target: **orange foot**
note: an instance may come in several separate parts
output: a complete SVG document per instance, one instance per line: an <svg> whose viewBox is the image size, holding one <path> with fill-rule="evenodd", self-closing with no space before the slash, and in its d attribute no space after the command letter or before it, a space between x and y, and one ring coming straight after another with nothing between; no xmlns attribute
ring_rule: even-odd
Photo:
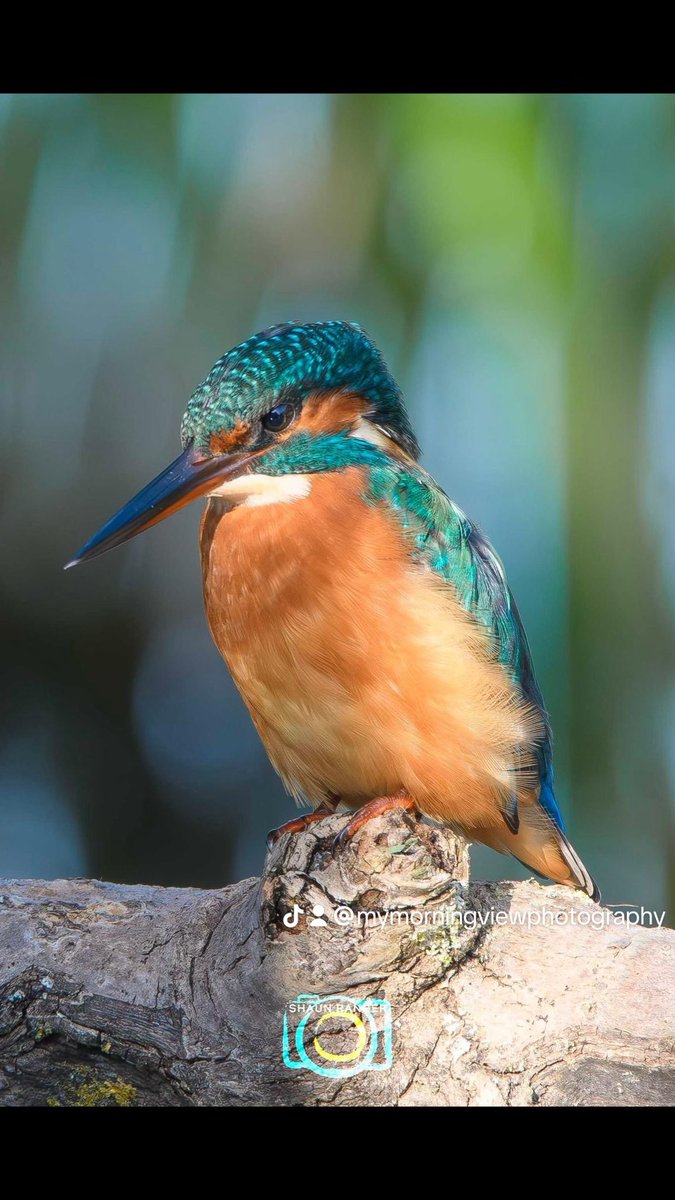
<svg viewBox="0 0 675 1200"><path fill-rule="evenodd" d="M302 832L314 823L334 813L337 802L337 799L334 803L327 801L323 803L313 812L288 821L276 829L272 830L267 834L266 843L268 850L272 848L284 834Z"/></svg>
<svg viewBox="0 0 675 1200"><path fill-rule="evenodd" d="M368 821L394 809L403 809L416 812L415 802L410 795L402 791L390 796L378 797L369 802L361 808L336 837L333 846L334 851L343 848Z"/></svg>

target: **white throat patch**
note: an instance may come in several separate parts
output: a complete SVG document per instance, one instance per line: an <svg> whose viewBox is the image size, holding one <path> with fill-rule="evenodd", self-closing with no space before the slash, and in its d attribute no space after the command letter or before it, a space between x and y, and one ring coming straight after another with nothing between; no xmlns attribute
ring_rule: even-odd
<svg viewBox="0 0 675 1200"><path fill-rule="evenodd" d="M207 495L225 499L231 507L243 506L256 507L279 503L286 503L305 498L310 494L312 485L311 476L296 474L279 475L248 474L235 479L225 481Z"/></svg>

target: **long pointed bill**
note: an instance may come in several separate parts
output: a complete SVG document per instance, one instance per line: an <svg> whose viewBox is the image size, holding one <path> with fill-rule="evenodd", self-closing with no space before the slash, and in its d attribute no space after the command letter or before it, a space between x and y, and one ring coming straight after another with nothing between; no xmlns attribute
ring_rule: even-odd
<svg viewBox="0 0 675 1200"><path fill-rule="evenodd" d="M234 453L227 456L204 457L189 446L183 453L111 518L78 552L66 565L66 569L104 553L135 536L174 513L194 499L212 490L216 480L231 478L243 473L252 455L248 453Z"/></svg>

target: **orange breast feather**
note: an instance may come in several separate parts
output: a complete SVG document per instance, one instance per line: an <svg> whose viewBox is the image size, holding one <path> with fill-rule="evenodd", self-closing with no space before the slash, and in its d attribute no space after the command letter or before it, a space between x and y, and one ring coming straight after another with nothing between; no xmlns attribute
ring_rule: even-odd
<svg viewBox="0 0 675 1200"><path fill-rule="evenodd" d="M412 563L404 534L388 511L365 502L362 472L355 468L339 473L313 475L309 495L289 503L231 508L219 498L210 499L202 522L201 546L206 612L214 640L229 667L273 763L294 796L316 805L327 795L338 795L352 807L405 787L423 813L467 828L501 826L498 798L513 787L511 772L517 748L521 753L521 769L527 765L536 722L500 665L489 660L486 632L465 613L446 584Z"/></svg>

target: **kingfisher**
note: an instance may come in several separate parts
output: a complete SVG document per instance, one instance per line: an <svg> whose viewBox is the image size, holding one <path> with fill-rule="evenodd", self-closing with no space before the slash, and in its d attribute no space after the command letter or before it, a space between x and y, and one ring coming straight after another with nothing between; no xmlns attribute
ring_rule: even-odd
<svg viewBox="0 0 675 1200"><path fill-rule="evenodd" d="M207 498L199 531L204 600L208 625L271 760L291 796L313 810L271 832L269 839L297 832L342 806L352 814L339 837L343 845L372 817L400 807L514 857L541 876L600 897L596 884L566 836L554 791L551 729L522 622L500 560L483 534L420 464L420 450L399 388L378 348L358 324L336 321L276 324L223 354L189 400L181 425L182 453L105 524L66 566L96 557L161 521L197 497Z"/></svg>

